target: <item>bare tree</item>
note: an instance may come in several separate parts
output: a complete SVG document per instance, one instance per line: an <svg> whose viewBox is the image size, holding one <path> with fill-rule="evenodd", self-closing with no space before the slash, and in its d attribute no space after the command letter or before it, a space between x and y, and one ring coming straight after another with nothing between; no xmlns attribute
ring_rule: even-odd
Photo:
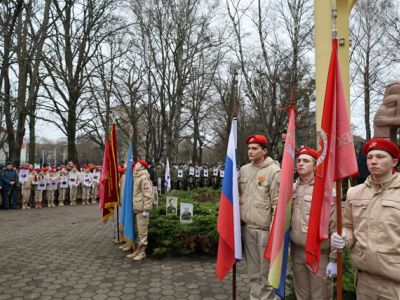
<svg viewBox="0 0 400 300"><path fill-rule="evenodd" d="M391 46L396 48L400 48L400 4L396 4L398 5L393 5L392 10L388 11L387 18L389 26L387 32L389 36L389 42ZM393 59L397 64L400 63L400 55L399 51L393 51Z"/></svg>
<svg viewBox="0 0 400 300"><path fill-rule="evenodd" d="M280 130L287 127L287 112L280 109L288 105L292 88L296 90L296 105L298 109L309 108L310 104L314 99L309 87L313 80L310 74L311 67L306 55L310 52L312 45L312 26L308 23L312 13L311 0L296 0L278 1L278 5L266 4L258 0L255 13L251 14L253 6L242 4L240 0L235 2L226 0L226 5L232 25L236 43L235 51L245 85L245 94L252 112L247 121L240 119L241 122L251 122L258 125L253 125L251 129L254 132L262 132L270 138L273 144L277 143L280 137ZM242 32L245 19L253 25L253 31L257 34L260 48L246 49L244 45L247 33ZM273 19L282 22L269 22ZM245 29L249 30L248 24Z"/></svg>
<svg viewBox="0 0 400 300"><path fill-rule="evenodd" d="M358 91L356 99L363 99L364 120L366 133L366 138L370 139L372 135L371 130L371 114L376 108L377 102L381 99L388 77L387 69L393 63L393 53L399 51L395 47L391 47L388 41L388 20L386 16L393 6L391 0L371 1L373 0L360 0L356 4L352 18L351 35L353 47L351 64L354 78L354 83L357 87L356 91Z"/></svg>
<svg viewBox="0 0 400 300"><path fill-rule="evenodd" d="M50 79L46 81L44 86L49 102L41 107L48 112L54 113L58 116L59 120L46 119L55 125L67 136L68 148L68 159L78 162L78 157L75 142L77 132L87 125L87 121L85 117L87 97L83 97L87 91L88 81L96 66L90 70L86 68L93 59L102 44L116 29L113 25L118 21L114 14L114 10L119 1L105 0L98 1L88 0L74 0L58 1L54 0L51 15L54 25L51 30L51 35L46 44L46 54L44 62Z"/></svg>
<svg viewBox="0 0 400 300"><path fill-rule="evenodd" d="M2 59L0 78L0 91L1 101L4 105L4 113L7 131L7 140L9 151L8 159L13 159L19 161L19 157L14 157L13 152L16 147L16 134L14 130L13 113L13 100L11 93L10 70L12 62L12 49L14 45L13 40L13 36L17 20L23 9L24 0L19 0L17 1L7 1L0 9L0 26L3 40ZM4 92L2 92L3 84L4 82ZM17 134L22 135L19 131Z"/></svg>
<svg viewBox="0 0 400 300"><path fill-rule="evenodd" d="M104 148L104 140L105 134L109 134L109 130L112 122L118 114L118 113L112 109L116 109L117 103L115 96L117 89L115 88L116 80L116 71L119 65L124 65L124 56L126 53L122 46L121 35L113 35L106 41L94 56L91 64L88 68L95 67L88 81L89 87L89 95L90 101L87 102L90 114L92 118L86 125L83 130L91 141L96 143L102 148Z"/></svg>
<svg viewBox="0 0 400 300"><path fill-rule="evenodd" d="M158 112L152 111L153 116L159 113L161 120L160 128L164 131L156 136L152 133L149 138L154 139L158 137L160 141L149 144L163 144L165 139L166 153L171 161L176 161L182 126L187 121L183 114L189 84L192 80L191 73L196 62L204 49L213 47L213 37L210 32L210 23L213 17L212 11L216 1L193 0L165 1L152 0L147 2L141 1L132 2L133 13L138 26L146 67L149 76L147 84L152 89L147 96L148 103L156 103L160 107ZM160 147L161 155L164 149Z"/></svg>

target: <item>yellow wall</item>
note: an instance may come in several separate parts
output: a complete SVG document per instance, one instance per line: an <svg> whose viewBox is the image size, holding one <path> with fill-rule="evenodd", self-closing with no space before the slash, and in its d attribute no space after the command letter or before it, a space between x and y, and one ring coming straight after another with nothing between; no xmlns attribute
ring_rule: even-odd
<svg viewBox="0 0 400 300"><path fill-rule="evenodd" d="M325 92L327 74L329 66L329 62L331 51L332 29L332 14L333 0L314 0L315 18L315 55L316 77L316 101L317 105L316 109L317 119L317 131L320 131ZM357 0L336 0L337 14L337 24L339 47L339 58L344 89L348 107L349 107L350 95L349 55L349 18L350 12L356 1ZM344 46L340 46L340 39L344 39Z"/></svg>

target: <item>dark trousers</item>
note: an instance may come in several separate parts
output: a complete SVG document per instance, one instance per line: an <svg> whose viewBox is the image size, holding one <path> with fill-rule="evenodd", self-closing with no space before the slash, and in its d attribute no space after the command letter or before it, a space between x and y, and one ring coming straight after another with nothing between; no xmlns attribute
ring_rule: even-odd
<svg viewBox="0 0 400 300"><path fill-rule="evenodd" d="M4 209L8 209L9 207L9 195L11 195L11 200L12 200L11 204L11 208L15 209L17 205L17 191L16 187L9 186L5 185L4 187L3 185L3 207Z"/></svg>

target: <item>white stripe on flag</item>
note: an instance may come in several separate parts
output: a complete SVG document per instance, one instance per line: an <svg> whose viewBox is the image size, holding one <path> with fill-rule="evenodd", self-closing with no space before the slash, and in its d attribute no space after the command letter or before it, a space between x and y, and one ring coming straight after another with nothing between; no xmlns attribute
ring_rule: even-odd
<svg viewBox="0 0 400 300"><path fill-rule="evenodd" d="M237 164L236 160L237 138L237 121L235 118L232 122L232 126L229 139L228 148L228 155L231 159L233 163L232 170L232 175L233 183L232 181L233 211L234 232L235 254L235 258L241 260L242 258L241 228L240 223L240 209L239 204L238 181Z"/></svg>

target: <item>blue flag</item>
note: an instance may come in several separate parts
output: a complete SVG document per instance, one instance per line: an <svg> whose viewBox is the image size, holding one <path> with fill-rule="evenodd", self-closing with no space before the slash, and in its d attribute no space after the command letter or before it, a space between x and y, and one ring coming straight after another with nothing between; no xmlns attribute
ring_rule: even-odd
<svg viewBox="0 0 400 300"><path fill-rule="evenodd" d="M135 223L133 209L133 172L132 168L133 164L133 142L131 142L128 157L128 161L126 169L126 174L125 183L122 200L121 223L123 230L124 240L133 246L136 242L135 231Z"/></svg>

